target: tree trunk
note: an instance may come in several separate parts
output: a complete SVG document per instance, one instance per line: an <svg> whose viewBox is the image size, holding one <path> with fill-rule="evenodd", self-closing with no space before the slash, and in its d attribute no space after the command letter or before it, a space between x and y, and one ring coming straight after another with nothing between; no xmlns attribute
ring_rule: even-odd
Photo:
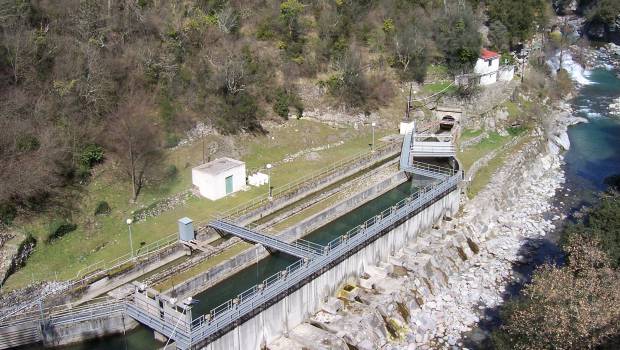
<svg viewBox="0 0 620 350"><path fill-rule="evenodd" d="M135 202L137 198L136 178L135 169L135 161L133 153L133 143L130 136L129 143L129 149L130 165L130 169L132 185L132 202Z"/></svg>

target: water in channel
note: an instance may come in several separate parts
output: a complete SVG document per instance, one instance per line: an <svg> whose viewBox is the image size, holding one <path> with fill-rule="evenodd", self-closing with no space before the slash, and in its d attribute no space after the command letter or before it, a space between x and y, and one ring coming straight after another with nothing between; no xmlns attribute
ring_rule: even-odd
<svg viewBox="0 0 620 350"><path fill-rule="evenodd" d="M235 274L194 297L198 301L193 310L193 317L206 313L215 307L236 296L240 293L261 282L265 279L292 264L297 259L284 254L274 254ZM417 188L414 182L404 182L393 189L353 210L304 237L304 239L320 244L325 244L377 214L411 195ZM152 331L145 327L140 326L124 335L120 334L65 347L61 349L74 350L123 350L154 349L162 347L162 344L154 340ZM19 348L25 350L39 350L46 349L41 345L33 345Z"/></svg>

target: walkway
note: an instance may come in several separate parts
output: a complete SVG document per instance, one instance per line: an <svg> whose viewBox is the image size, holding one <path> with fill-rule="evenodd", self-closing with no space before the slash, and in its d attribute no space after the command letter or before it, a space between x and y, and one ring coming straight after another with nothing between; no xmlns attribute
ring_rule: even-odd
<svg viewBox="0 0 620 350"><path fill-rule="evenodd" d="M300 258L314 259L315 258L323 253L323 247L319 245L301 239L292 243L288 243L277 238L259 233L225 220L222 219L211 221L208 225L221 232L233 235L249 242L262 244L265 248L279 251Z"/></svg>

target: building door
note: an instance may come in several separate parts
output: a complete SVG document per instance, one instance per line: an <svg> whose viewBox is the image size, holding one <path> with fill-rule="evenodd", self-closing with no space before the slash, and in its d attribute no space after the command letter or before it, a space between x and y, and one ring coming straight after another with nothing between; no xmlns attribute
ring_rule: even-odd
<svg viewBox="0 0 620 350"><path fill-rule="evenodd" d="M232 175L225 178L226 193L227 195L233 192L233 177Z"/></svg>

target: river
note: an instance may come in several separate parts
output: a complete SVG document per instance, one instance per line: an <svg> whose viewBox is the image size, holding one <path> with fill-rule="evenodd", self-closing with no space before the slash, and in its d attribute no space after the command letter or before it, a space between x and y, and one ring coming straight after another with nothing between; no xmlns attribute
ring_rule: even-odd
<svg viewBox="0 0 620 350"><path fill-rule="evenodd" d="M558 191L553 199L555 209L548 216L567 214L567 221L575 220L574 214L582 208L596 203L597 194L607 188L605 180L612 176L620 174L620 118L611 115L608 106L615 99L620 98L620 80L610 65L604 65L591 71L585 70L570 59L565 66L577 87L577 95L569 101L575 116L585 118L588 122L570 126L567 131L571 145L569 149L564 155L563 169L566 181L563 187ZM530 263L515 266L513 271L515 279L507 288L506 298L514 297L519 294L522 288L530 279L535 268L546 262L551 261L561 264L564 258L562 252L557 243L561 236L562 224L541 241L542 245L537 249ZM493 348L488 335L501 324L499 308L484 310L486 318L481 320L476 328L465 334L464 344L469 348ZM553 60L549 63L553 66Z"/></svg>

